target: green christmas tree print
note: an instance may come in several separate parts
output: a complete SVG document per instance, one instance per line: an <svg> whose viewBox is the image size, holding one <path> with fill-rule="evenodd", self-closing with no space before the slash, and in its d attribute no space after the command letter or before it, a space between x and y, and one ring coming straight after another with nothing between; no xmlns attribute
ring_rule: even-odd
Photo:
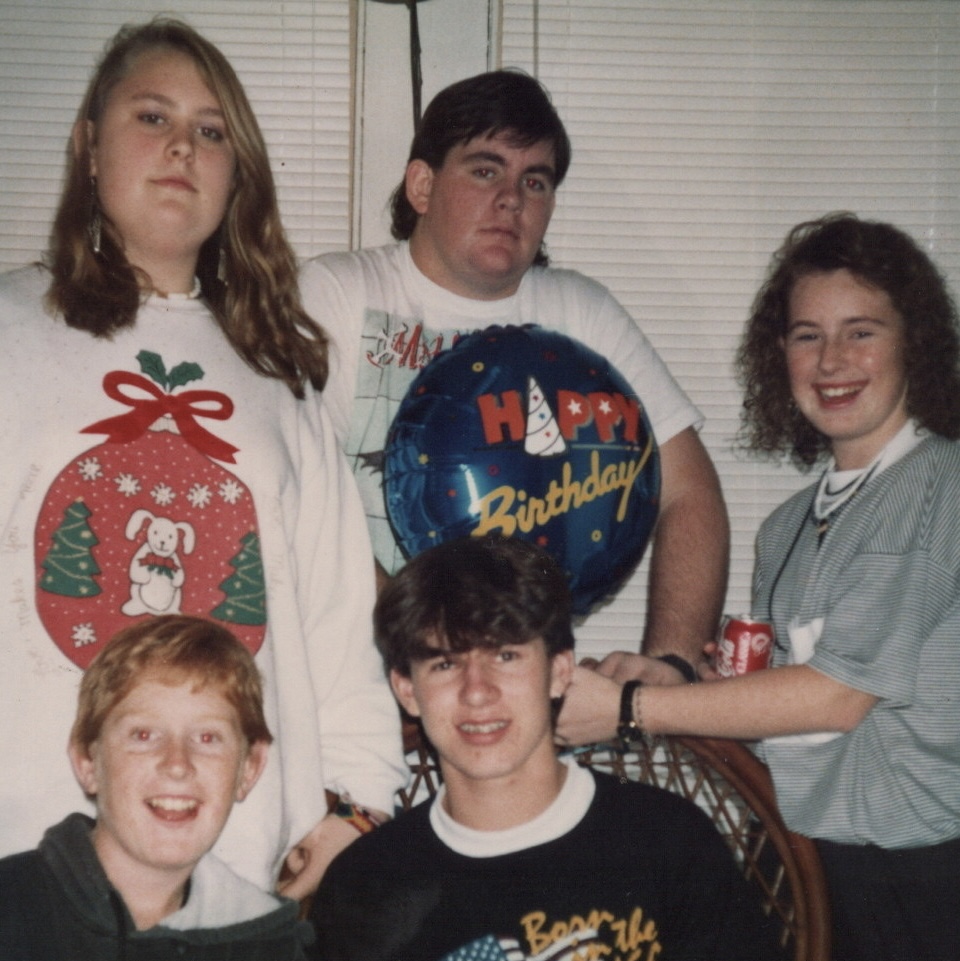
<svg viewBox="0 0 960 961"><path fill-rule="evenodd" d="M226 596L225 600L212 611L213 616L225 622L253 626L263 625L266 621L265 594L262 559L258 535L252 530L241 539L242 549L229 561L236 572L221 583L220 588Z"/></svg>
<svg viewBox="0 0 960 961"><path fill-rule="evenodd" d="M101 593L101 588L94 579L101 571L93 556L92 550L100 542L87 522L92 513L79 498L64 510L64 519L52 535L52 545L41 565L45 572L40 583L41 589L54 594L77 598L92 597Z"/></svg>

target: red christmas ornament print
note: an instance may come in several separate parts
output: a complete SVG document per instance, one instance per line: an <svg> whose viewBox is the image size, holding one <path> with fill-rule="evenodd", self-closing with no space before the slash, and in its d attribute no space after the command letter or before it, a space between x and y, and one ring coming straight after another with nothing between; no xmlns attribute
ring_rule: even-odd
<svg viewBox="0 0 960 961"><path fill-rule="evenodd" d="M118 630L144 617L167 613L188 613L222 620L254 654L263 643L266 622L265 595L256 511L249 489L235 476L211 458L232 462L236 449L200 425L197 418L229 419L234 409L231 399L218 391L174 391L204 374L197 364L179 364L168 373L158 355L142 351L138 359L147 377L115 370L104 377L104 392L131 408L128 412L86 427L83 432L108 434L108 440L79 455L61 471L46 494L35 532L38 613L51 638L71 661L84 669L108 639Z"/></svg>

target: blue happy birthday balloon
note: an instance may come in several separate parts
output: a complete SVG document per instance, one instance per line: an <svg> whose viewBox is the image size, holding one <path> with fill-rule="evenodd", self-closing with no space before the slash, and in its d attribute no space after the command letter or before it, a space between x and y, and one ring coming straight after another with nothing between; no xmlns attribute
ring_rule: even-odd
<svg viewBox="0 0 960 961"><path fill-rule="evenodd" d="M582 614L618 588L640 560L657 518L660 481L659 455L652 430L637 394L608 361L572 338L534 326L490 328L468 335L425 367L411 385L390 428L385 452L384 481L387 512L401 548L409 557L439 543L465 536L495 532L532 541L551 553L568 574L576 614Z"/></svg>

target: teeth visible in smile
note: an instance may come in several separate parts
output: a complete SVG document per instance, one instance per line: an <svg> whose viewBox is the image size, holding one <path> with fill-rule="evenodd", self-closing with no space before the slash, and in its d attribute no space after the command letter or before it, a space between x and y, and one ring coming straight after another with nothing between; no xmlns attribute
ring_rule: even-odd
<svg viewBox="0 0 960 961"><path fill-rule="evenodd" d="M833 399L857 393L861 388L853 386L851 387L826 387L820 388L820 392L824 397Z"/></svg>
<svg viewBox="0 0 960 961"><path fill-rule="evenodd" d="M197 807L197 801L192 799L184 798L154 798L148 802L151 807L166 811L174 811L179 812L192 810Z"/></svg>
<svg viewBox="0 0 960 961"><path fill-rule="evenodd" d="M493 721L485 723L464 723L460 725L461 729L466 733L487 734L500 730L506 727L506 721Z"/></svg>

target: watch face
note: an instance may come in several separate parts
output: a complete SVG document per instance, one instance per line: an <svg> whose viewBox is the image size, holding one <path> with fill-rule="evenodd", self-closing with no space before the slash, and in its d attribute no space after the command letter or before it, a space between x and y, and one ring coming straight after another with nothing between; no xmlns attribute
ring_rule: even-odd
<svg viewBox="0 0 960 961"><path fill-rule="evenodd" d="M621 723L618 727L618 737L625 742L634 742L642 739L644 733L634 721L627 723Z"/></svg>

